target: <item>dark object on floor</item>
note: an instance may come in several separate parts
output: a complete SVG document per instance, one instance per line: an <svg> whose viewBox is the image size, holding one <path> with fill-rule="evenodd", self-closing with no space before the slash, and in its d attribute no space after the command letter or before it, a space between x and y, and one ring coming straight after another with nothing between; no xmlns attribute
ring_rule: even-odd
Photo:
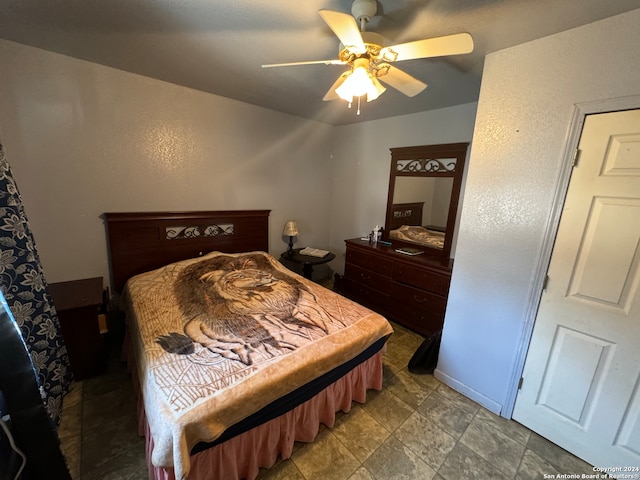
<svg viewBox="0 0 640 480"><path fill-rule="evenodd" d="M437 364L442 332L442 330L439 330L426 338L418 348L408 363L408 369L411 373L420 374L432 374L434 371Z"/></svg>

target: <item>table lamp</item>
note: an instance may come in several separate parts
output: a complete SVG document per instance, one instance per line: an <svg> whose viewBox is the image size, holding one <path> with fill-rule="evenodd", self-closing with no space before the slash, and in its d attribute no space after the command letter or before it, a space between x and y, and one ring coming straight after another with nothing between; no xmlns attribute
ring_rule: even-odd
<svg viewBox="0 0 640 480"><path fill-rule="evenodd" d="M289 245L287 253L290 258L293 253L293 237L298 235L298 229L297 224L295 220L288 220L285 224L283 232L283 235L289 236Z"/></svg>

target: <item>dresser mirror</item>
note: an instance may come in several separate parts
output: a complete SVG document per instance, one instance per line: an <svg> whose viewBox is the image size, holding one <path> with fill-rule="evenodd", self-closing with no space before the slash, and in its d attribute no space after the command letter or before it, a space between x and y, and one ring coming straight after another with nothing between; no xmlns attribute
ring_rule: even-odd
<svg viewBox="0 0 640 480"><path fill-rule="evenodd" d="M411 246L422 250L429 255L448 259L450 255L466 154L468 143L447 144L391 148L391 165L384 240L392 242L394 246Z"/></svg>

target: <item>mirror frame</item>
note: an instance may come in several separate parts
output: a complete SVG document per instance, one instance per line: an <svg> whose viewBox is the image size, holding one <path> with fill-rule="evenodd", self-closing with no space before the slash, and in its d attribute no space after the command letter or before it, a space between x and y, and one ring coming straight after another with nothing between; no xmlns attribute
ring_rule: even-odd
<svg viewBox="0 0 640 480"><path fill-rule="evenodd" d="M383 239L391 243L395 246L419 247L424 249L426 254L448 260L450 255L453 239L467 150L469 143L459 143L391 148L391 165L387 206ZM392 223L392 211L396 180L399 177L444 177L453 178L453 182L443 248L439 249L429 246L389 237L389 228ZM441 160L455 158L455 164L443 162Z"/></svg>

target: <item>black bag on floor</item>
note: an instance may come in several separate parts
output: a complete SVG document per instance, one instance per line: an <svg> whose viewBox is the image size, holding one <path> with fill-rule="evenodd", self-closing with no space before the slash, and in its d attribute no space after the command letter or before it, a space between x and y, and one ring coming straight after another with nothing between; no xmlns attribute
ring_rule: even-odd
<svg viewBox="0 0 640 480"><path fill-rule="evenodd" d="M434 371L437 364L442 332L442 330L439 330L424 340L413 355L408 364L408 369L411 373L422 374L432 374Z"/></svg>

